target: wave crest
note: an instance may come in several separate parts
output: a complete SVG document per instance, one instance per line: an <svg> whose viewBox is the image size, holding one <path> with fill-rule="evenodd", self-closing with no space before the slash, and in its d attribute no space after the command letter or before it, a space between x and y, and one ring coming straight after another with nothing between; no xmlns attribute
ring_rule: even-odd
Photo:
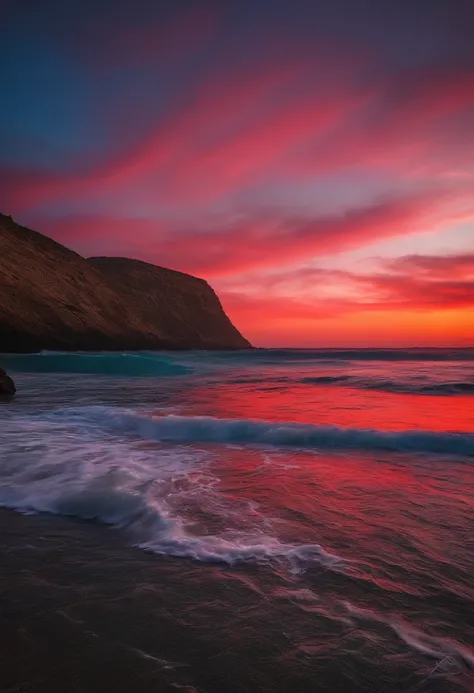
<svg viewBox="0 0 474 693"><path fill-rule="evenodd" d="M371 429L344 428L337 426L327 426L299 423L273 422L261 420L225 419L203 416L182 416L178 415L146 416L123 410L104 407L91 407L77 415L84 416L90 422L116 430L166 442L187 443L207 443L265 445L296 448L354 450L384 450L389 451L474 456L474 433L462 432L443 432L422 430L386 431Z"/></svg>
<svg viewBox="0 0 474 693"><path fill-rule="evenodd" d="M77 353L55 352L42 352L35 354L11 354L2 356L2 361L11 371L30 373L62 373L144 377L181 375L190 372L189 368L175 362L170 358L163 356L158 357L151 354L131 353Z"/></svg>

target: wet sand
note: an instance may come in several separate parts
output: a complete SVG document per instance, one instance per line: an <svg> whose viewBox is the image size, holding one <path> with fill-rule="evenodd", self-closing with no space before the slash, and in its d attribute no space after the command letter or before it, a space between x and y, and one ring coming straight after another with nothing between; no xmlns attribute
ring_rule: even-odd
<svg viewBox="0 0 474 693"><path fill-rule="evenodd" d="M206 651L205 643L201 643L198 650L191 637L187 643L183 642L183 629L176 627L168 616L163 590L152 588L150 576L158 583L169 580L164 561L126 545L120 533L95 524L47 516L23 516L3 509L0 513L1 532L0 547L2 569L0 606L2 615L0 682L2 691L27 693L104 692L193 691L193 681L205 659L216 653ZM166 594L175 593L179 585L169 585Z"/></svg>
<svg viewBox="0 0 474 693"><path fill-rule="evenodd" d="M4 693L159 693L261 693L288 692L357 693L363 691L375 693L441 693L470 690L472 679L469 672L450 680L426 677L421 670L416 677L400 658L396 678L368 656L362 666L357 656L338 657L339 641L336 628L319 644L306 638L305 620L297 617L291 600L271 602L259 587L272 573L264 566L232 567L157 556L133 547L129 535L99 524L47 515L26 516L7 510L0 510L1 609L0 652L0 690ZM320 571L317 578L322 589L331 589L336 576ZM285 577L272 574L272 584L285 586Z"/></svg>

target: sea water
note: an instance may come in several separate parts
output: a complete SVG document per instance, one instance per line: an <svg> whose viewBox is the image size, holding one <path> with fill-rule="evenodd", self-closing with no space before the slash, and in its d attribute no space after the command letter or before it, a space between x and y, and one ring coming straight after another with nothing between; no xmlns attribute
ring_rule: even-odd
<svg viewBox="0 0 474 693"><path fill-rule="evenodd" d="M8 551L17 557L19 572L55 583L59 601L63 582L75 593L71 603L55 606L98 636L84 651L84 661L90 663L113 632L129 653L127 690L155 690L150 682L202 691L474 691L474 352L470 350L413 350L262 350L230 352L5 355L0 362L17 382L18 397L0 404L0 505L21 514L8 516ZM92 614L83 595L84 582L93 571L102 594ZM30 600L33 613L45 613L41 596L25 583L13 600ZM40 660L26 677L35 690L52 690ZM143 588L132 609L128 599L135 578ZM24 645L10 643L12 661L25 656ZM78 675L71 661L63 676L91 676L86 664ZM60 552L58 564L44 567L48 549ZM14 666L7 678L12 685L25 682ZM144 662L163 662L144 678ZM157 627L174 633L171 643ZM112 680L96 690L114 690ZM27 628L20 616L14 627Z"/></svg>

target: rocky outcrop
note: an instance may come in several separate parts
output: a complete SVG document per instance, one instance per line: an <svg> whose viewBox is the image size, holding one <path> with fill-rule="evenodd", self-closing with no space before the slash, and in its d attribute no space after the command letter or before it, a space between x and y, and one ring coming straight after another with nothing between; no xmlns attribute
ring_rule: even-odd
<svg viewBox="0 0 474 693"><path fill-rule="evenodd" d="M16 387L12 378L8 376L4 370L0 367L0 397L9 396L13 396L16 392Z"/></svg>
<svg viewBox="0 0 474 693"><path fill-rule="evenodd" d="M124 258L92 258L88 260L47 237L17 224L9 217L0 214L0 352L29 352L43 350L124 350L147 349L241 349L252 347L233 325L225 313L216 294L204 280L179 272Z"/></svg>

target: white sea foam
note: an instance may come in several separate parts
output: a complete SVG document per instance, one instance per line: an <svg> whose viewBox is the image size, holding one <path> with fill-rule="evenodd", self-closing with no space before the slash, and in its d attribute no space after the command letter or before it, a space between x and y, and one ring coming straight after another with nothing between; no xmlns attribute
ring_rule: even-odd
<svg viewBox="0 0 474 693"><path fill-rule="evenodd" d="M131 530L138 546L158 554L179 557L188 557L204 562L224 562L228 564L249 560L266 561L279 558L285 559L295 568L306 561L313 561L328 567L335 567L343 562L340 558L325 551L321 546L313 544L287 544L274 537L258 533L237 533L228 536L191 536L185 524L179 517L174 517L146 495L146 489L126 489L122 484L121 475L111 472L103 477L99 477L87 484L78 484L75 489L65 488L58 479L45 495L26 489L26 494L22 497L17 494L0 494L0 504L26 512L44 512L96 521Z"/></svg>
<svg viewBox="0 0 474 693"><path fill-rule="evenodd" d="M172 531L161 537L141 544L142 547L159 554L180 557L190 557L203 562L224 562L230 565L243 561L255 560L260 561L269 561L273 559L285 559L296 569L303 563L310 561L318 563L329 568L335 568L343 563L341 558L324 550L321 546L314 544L287 544L279 541L275 538L263 535L251 535L246 537L229 539L215 536L196 537L188 536L175 526Z"/></svg>
<svg viewBox="0 0 474 693"><path fill-rule="evenodd" d="M191 558L205 562L224 562L285 560L296 570L309 561L333 568L342 561L316 544L285 543L272 533L272 529L258 513L258 505L246 506L239 525L239 512L218 490L218 480L207 467L212 459L211 453L180 446L164 448L117 436L112 439L79 417L47 415L40 417L18 417L5 427L0 456L0 505L27 513L43 512L97 521L127 530L136 545L162 555ZM193 519L181 511L190 500L205 513L210 511L221 518L220 526L226 527L226 519L232 519L232 528L201 534L194 534Z"/></svg>

